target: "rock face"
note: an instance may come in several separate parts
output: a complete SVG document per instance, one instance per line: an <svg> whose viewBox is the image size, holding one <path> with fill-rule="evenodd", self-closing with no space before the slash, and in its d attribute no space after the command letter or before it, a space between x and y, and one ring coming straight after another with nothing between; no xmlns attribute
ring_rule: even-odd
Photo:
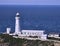
<svg viewBox="0 0 60 46"><path fill-rule="evenodd" d="M39 40L32 41L34 40L30 41L32 40L28 40L24 42L22 46L54 46L53 42L43 41L37 41Z"/></svg>
<svg viewBox="0 0 60 46"><path fill-rule="evenodd" d="M9 46L9 43L0 43L0 46Z"/></svg>
<svg viewBox="0 0 60 46"><path fill-rule="evenodd" d="M54 46L60 46L60 42L54 42Z"/></svg>
<svg viewBox="0 0 60 46"><path fill-rule="evenodd" d="M8 46L60 46L60 42L53 42L53 41L27 40L27 39L14 38L12 36L6 35L4 34L4 35L0 35L0 45L1 43L9 43ZM3 39L3 40L2 39ZM2 41L1 40L2 40Z"/></svg>

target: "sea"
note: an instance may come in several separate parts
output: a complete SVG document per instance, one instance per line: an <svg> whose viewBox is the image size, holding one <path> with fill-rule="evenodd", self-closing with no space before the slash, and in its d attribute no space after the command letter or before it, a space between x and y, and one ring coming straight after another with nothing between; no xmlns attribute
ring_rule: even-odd
<svg viewBox="0 0 60 46"><path fill-rule="evenodd" d="M21 30L44 30L46 34L47 33L60 33L60 5L0 5L0 32L5 32L7 27L10 27L11 28L11 32L14 32L15 28L15 17L17 12L21 13L20 14L20 26Z"/></svg>

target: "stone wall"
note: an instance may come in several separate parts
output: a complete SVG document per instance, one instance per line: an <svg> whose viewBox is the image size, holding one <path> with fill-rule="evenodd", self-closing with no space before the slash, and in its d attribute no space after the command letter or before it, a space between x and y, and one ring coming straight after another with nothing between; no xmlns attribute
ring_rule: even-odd
<svg viewBox="0 0 60 46"><path fill-rule="evenodd" d="M54 46L60 46L60 42L54 42Z"/></svg>

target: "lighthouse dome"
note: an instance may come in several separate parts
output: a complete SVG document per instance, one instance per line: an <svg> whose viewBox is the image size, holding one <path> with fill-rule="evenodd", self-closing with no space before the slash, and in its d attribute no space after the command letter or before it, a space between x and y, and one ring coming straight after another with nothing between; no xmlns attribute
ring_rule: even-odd
<svg viewBox="0 0 60 46"><path fill-rule="evenodd" d="M16 17L20 17L18 16L20 15L18 11L16 14Z"/></svg>

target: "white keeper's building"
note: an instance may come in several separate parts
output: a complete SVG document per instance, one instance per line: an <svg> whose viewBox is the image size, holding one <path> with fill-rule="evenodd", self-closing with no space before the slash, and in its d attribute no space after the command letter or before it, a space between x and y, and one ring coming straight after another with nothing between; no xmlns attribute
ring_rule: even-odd
<svg viewBox="0 0 60 46"><path fill-rule="evenodd" d="M20 27L21 29L20 24L20 14L18 13L16 13L15 22L15 32L12 34L10 34L11 28L7 28L7 34L14 35L16 35L17 33L18 36L27 37L31 36L32 37L36 36L41 39L46 40L47 38L47 34L44 34L44 31L46 30L21 30Z"/></svg>

